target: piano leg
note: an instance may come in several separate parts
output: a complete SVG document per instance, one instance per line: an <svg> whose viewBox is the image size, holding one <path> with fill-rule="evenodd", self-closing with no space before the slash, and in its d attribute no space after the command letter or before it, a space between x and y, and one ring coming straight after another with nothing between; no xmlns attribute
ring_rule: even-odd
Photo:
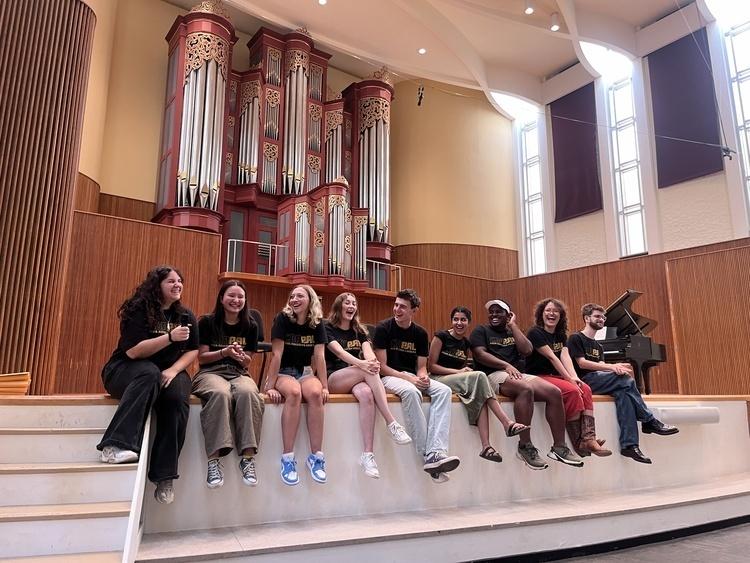
<svg viewBox="0 0 750 563"><path fill-rule="evenodd" d="M642 369L642 378L644 382L645 388L645 394L651 394L650 374L649 372L651 366L643 366Z"/></svg>
<svg viewBox="0 0 750 563"><path fill-rule="evenodd" d="M650 391L650 385L647 376L646 370L643 369L641 363L635 360L631 360L630 363L633 368L634 376L635 381L638 389L641 394L648 394ZM645 380L645 390L644 387L644 378Z"/></svg>

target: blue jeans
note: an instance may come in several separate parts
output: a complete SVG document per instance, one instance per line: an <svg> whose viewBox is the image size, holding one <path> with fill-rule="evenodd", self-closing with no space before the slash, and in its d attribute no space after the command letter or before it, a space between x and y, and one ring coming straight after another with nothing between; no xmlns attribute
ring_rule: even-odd
<svg viewBox="0 0 750 563"><path fill-rule="evenodd" d="M593 393L613 396L615 400L616 411L620 432L619 440L621 449L639 444L639 433L637 422L648 422L654 420L654 415L645 404L633 378L618 375L613 372L605 371L594 371L580 377L590 387Z"/></svg>

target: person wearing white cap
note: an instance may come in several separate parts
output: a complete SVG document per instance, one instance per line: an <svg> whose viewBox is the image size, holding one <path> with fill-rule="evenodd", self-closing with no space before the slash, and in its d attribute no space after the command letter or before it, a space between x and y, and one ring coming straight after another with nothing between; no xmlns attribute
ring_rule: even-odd
<svg viewBox="0 0 750 563"><path fill-rule="evenodd" d="M476 369L486 373L496 393L500 393L514 400L515 421L528 426L532 419L535 400L544 402L546 419L552 432L553 446L548 455L552 459L568 465L579 467L583 465L583 461L565 446L565 418L561 392L558 388L537 377L522 373L525 356L533 351L532 344L516 324L516 317L507 303L499 299L492 299L485 304L488 314L488 324L479 326L471 333L470 340ZM531 469L540 470L548 467L531 441L529 429L520 434L517 456Z"/></svg>

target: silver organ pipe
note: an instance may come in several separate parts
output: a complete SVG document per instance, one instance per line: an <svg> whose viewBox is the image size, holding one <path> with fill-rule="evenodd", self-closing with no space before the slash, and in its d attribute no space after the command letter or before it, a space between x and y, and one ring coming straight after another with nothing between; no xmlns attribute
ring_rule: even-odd
<svg viewBox="0 0 750 563"><path fill-rule="evenodd" d="M193 128L190 141L189 166L189 200L186 205L192 206L195 205L200 179L200 149L203 132L206 78L205 65L202 65L195 73L197 77L196 81L197 89L195 98Z"/></svg>
<svg viewBox="0 0 750 563"><path fill-rule="evenodd" d="M240 112L240 132L238 170L238 184L253 183L257 181L258 161L260 130L259 84L255 82L243 84L242 106Z"/></svg>
<svg viewBox="0 0 750 563"><path fill-rule="evenodd" d="M359 205L369 210L368 231L369 240L386 243L388 239L389 207L389 115L390 103L381 98L366 98L360 101L360 118Z"/></svg>
<svg viewBox="0 0 750 563"><path fill-rule="evenodd" d="M177 206L184 206L188 205L189 157L190 146L187 140L190 139L192 128L195 88L194 84L195 80L195 74L193 71L186 79L184 88L182 118L180 138L180 149L178 167L177 181L178 181L176 202Z"/></svg>
<svg viewBox="0 0 750 563"><path fill-rule="evenodd" d="M307 83L308 54L303 51L291 50L287 52L288 61L287 66L285 116L284 120L283 159L282 169L283 181L282 190L284 194L302 194L305 188L304 182L306 170L305 154L306 150L306 144Z"/></svg>
<svg viewBox="0 0 750 563"><path fill-rule="evenodd" d="M259 99L257 96L252 99L251 122L252 122L250 139L249 154L249 171L250 175L249 180L251 182L257 182L258 176L259 143L260 131L260 108Z"/></svg>
<svg viewBox="0 0 750 563"><path fill-rule="evenodd" d="M208 194L209 190L211 160L210 153L211 142L213 135L213 111L215 103L215 89L216 77L211 67L211 60L206 67L206 89L203 115L202 135L199 153L199 164L200 168L198 189L200 207L207 207Z"/></svg>

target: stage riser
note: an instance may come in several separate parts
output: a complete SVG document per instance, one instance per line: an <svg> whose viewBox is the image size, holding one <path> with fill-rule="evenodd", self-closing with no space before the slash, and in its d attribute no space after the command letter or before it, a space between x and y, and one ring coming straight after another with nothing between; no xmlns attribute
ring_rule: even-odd
<svg viewBox="0 0 750 563"><path fill-rule="evenodd" d="M117 407L117 404L91 404L81 405L59 404L36 404L34 405L0 405L0 428L37 428L41 427L60 428L105 428L109 423Z"/></svg>
<svg viewBox="0 0 750 563"><path fill-rule="evenodd" d="M4 475L0 475L0 506L29 505L41 505L122 501L131 501L135 479L135 467L133 464L127 471L62 472Z"/></svg>
<svg viewBox="0 0 750 563"><path fill-rule="evenodd" d="M127 525L127 517L114 517L110 518L54 520L27 522L8 522L0 523L0 538L3 538L0 553L3 557L16 557L87 552L121 551Z"/></svg>
<svg viewBox="0 0 750 563"><path fill-rule="evenodd" d="M642 465L616 454L608 458L588 458L581 470L550 461L550 469L532 472L514 457L517 440L505 438L494 418L491 425L491 442L504 456L504 463L494 464L478 458L480 446L477 430L469 426L462 405L452 403L451 453L461 456L462 464L446 484L434 484L421 469L421 461L411 445L401 447L392 442L379 416L376 425L375 453L382 477L376 481L365 476L357 462L362 449L355 403L340 403L327 405L324 450L327 456L328 484L315 484L302 463L309 450L303 417L295 449L301 470L301 483L295 487L284 486L279 476L281 406L270 405L266 407L260 452L257 462L260 483L255 489L242 486L234 453L225 458L225 486L213 491L205 487L205 455L200 427L200 406L192 405L186 444L180 462L181 477L176 483L177 500L173 506L156 505L151 494L152 486L146 491L145 533L251 525L340 516L362 516L440 508L477 506L509 501L555 498L697 483L750 470L750 452L746 401L720 401L650 402L654 407L707 406L719 408L722 416L718 424L683 424L679 435L667 437L641 434L641 447L654 461L653 465ZM616 450L618 430L613 402L595 402L599 437L607 438L607 445ZM537 404L533 422L532 439L544 456L552 442L542 405ZM400 403L390 403L396 417L403 421ZM502 403L506 412L512 416L512 404Z"/></svg>
<svg viewBox="0 0 750 563"><path fill-rule="evenodd" d="M54 433L38 435L8 434L0 434L0 463L31 463L60 462L96 462L99 458L99 452L95 449L103 434L103 430L86 434L66 434Z"/></svg>

